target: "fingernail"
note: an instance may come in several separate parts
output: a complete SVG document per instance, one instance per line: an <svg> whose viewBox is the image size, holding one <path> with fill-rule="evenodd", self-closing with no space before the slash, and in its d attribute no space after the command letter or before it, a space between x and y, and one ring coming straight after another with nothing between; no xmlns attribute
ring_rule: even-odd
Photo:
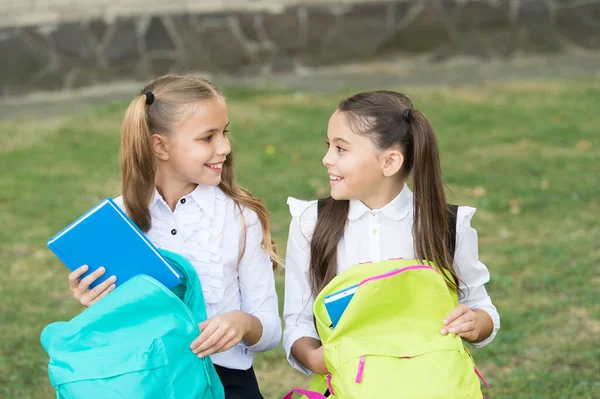
<svg viewBox="0 0 600 399"><path fill-rule="evenodd" d="M117 277L115 276L113 276L109 279L114 282L115 281L117 280Z"/></svg>
<svg viewBox="0 0 600 399"><path fill-rule="evenodd" d="M446 329L442 329L441 332L442 335L446 335L447 331L446 333Z"/></svg>
<svg viewBox="0 0 600 399"><path fill-rule="evenodd" d="M197 357L201 359L202 357L203 359L203 355L202 354L198 354Z"/></svg>
<svg viewBox="0 0 600 399"><path fill-rule="evenodd" d="M116 288L116 285L114 284L111 285L111 290Z"/></svg>
<svg viewBox="0 0 600 399"><path fill-rule="evenodd" d="M446 324L448 323L448 320L446 319L444 319L443 323Z"/></svg>

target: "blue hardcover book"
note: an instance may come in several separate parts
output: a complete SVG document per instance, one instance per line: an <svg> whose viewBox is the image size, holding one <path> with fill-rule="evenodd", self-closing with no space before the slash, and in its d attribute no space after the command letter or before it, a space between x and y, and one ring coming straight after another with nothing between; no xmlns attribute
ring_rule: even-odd
<svg viewBox="0 0 600 399"><path fill-rule="evenodd" d="M154 278L170 289L180 284L180 275L158 251L155 247L126 214L108 197L83 215L49 240L46 244L68 268L72 271L83 265L89 265L88 271L81 278L86 276L102 266L106 269L105 273L89 286L94 287L113 275L117 277L116 285L118 286L138 274L145 274Z"/></svg>
<svg viewBox="0 0 600 399"><path fill-rule="evenodd" d="M332 327L335 328L357 289L359 285L355 285L345 289L329 295L324 298L324 304L329 315L332 323Z"/></svg>

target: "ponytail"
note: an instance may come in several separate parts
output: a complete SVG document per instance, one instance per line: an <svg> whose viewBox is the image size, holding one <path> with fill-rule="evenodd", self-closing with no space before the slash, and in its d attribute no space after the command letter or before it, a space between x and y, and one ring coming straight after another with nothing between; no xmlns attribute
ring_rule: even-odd
<svg viewBox="0 0 600 399"><path fill-rule="evenodd" d="M424 115L419 110L410 110L407 124L409 125L408 134L412 136L413 150L413 163L412 167L414 198L414 214L413 231L415 251L417 257L422 260L429 260L439 267L448 271L452 278L446 276L447 282L454 290L458 290L457 277L453 269L453 259L448 248L449 232L448 208L446 201L436 138L433 128Z"/></svg>
<svg viewBox="0 0 600 399"><path fill-rule="evenodd" d="M150 141L150 133L147 121L146 108L146 96L142 94L133 99L128 108L121 126L121 152L122 194L126 212L133 221L144 233L151 229L151 217L149 207L150 202L154 194L155 186L155 160Z"/></svg>

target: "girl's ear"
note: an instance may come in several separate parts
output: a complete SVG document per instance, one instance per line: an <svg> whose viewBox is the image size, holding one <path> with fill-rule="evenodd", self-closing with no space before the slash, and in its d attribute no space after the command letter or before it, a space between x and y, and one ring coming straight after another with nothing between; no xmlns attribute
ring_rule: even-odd
<svg viewBox="0 0 600 399"><path fill-rule="evenodd" d="M159 134L153 134L150 138L152 148L153 152L157 158L163 161L169 161L169 143L166 137Z"/></svg>
<svg viewBox="0 0 600 399"><path fill-rule="evenodd" d="M382 172L385 177L390 177L396 175L401 169L403 165L404 161L404 157L400 150L396 149L386 150L382 155L383 164L382 167Z"/></svg>

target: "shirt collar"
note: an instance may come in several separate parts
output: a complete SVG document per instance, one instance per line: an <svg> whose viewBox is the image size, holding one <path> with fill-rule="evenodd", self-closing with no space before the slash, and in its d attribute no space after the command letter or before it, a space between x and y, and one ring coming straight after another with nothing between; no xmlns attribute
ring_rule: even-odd
<svg viewBox="0 0 600 399"><path fill-rule="evenodd" d="M394 199L379 210L372 210L359 200L355 199L350 200L350 207L348 217L349 220L356 220L363 216L366 212L382 212L384 215L393 220L402 220L407 216L412 208L413 202L413 194L405 183L401 192Z"/></svg>
<svg viewBox="0 0 600 399"><path fill-rule="evenodd" d="M187 199L191 198L209 215L213 215L215 210L215 203L216 199L215 186L205 185L197 185L197 187L189 194L183 197ZM168 207L168 206L157 189L155 187L155 192L153 197L150 203L150 207L153 207L157 202L161 202Z"/></svg>
<svg viewBox="0 0 600 399"><path fill-rule="evenodd" d="M199 206L211 217L213 216L215 211L216 193L216 187L209 185L203 185L199 184L196 188L190 195Z"/></svg>

